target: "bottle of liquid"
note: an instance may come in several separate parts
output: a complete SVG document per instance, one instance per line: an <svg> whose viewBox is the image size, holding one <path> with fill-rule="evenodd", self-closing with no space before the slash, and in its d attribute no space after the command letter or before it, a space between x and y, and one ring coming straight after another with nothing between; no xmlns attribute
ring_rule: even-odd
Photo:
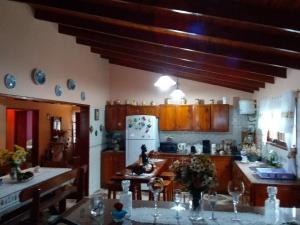
<svg viewBox="0 0 300 225"><path fill-rule="evenodd" d="M277 191L277 187L272 186L268 186L267 189L268 194L268 198L265 201L265 223L269 225L273 225L278 223L280 214L280 203L279 199L276 198Z"/></svg>
<svg viewBox="0 0 300 225"><path fill-rule="evenodd" d="M123 205L123 210L127 211L127 216L129 216L130 218L132 211L132 193L133 192L129 191L130 181L128 180L123 180L122 183L122 188L123 190L120 195L120 201Z"/></svg>

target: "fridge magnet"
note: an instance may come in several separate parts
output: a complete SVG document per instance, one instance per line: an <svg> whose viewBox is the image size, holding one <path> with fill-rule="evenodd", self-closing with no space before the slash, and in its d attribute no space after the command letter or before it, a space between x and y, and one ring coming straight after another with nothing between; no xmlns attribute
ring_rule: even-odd
<svg viewBox="0 0 300 225"><path fill-rule="evenodd" d="M99 109L95 109L94 112L94 117L95 121L98 121L99 119Z"/></svg>

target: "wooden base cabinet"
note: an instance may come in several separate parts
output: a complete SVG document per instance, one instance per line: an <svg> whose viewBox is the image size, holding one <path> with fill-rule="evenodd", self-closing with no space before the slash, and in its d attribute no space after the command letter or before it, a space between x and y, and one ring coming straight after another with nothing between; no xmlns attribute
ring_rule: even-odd
<svg viewBox="0 0 300 225"><path fill-rule="evenodd" d="M106 186L110 180L112 176L116 174L116 172L122 172L125 168L125 151L120 151L106 150L108 151L103 151L101 154L101 187L104 188L105 188L105 184Z"/></svg>
<svg viewBox="0 0 300 225"><path fill-rule="evenodd" d="M293 181L283 180L277 180L261 179L255 174L250 170L248 165L242 164L239 162L233 162L233 178L238 181L243 181L245 186L245 192L241 198L241 203L252 206L264 206L264 201L268 198L267 191L267 186L276 186L278 190L277 197L280 201L280 207L300 207L300 180Z"/></svg>
<svg viewBox="0 0 300 225"><path fill-rule="evenodd" d="M228 194L227 187L228 182L232 179L232 166L233 158L230 156L211 155L210 157L216 168L218 184L217 192L219 193ZM168 159L170 164L176 160L187 160L192 157L191 156L183 154L171 153L159 153L159 158Z"/></svg>

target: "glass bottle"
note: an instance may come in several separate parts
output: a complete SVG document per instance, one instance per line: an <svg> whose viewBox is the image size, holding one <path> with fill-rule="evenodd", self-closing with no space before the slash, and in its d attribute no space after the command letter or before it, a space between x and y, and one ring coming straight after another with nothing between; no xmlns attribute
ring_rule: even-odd
<svg viewBox="0 0 300 225"><path fill-rule="evenodd" d="M273 224L271 225L277 224L279 220L280 210L280 205L279 207L280 202L279 199L276 198L277 191L277 187L272 186L268 186L267 189L268 194L268 198L265 201L265 223L269 225Z"/></svg>
<svg viewBox="0 0 300 225"><path fill-rule="evenodd" d="M120 201L123 205L123 210L127 211L127 216L129 216L130 218L132 211L132 193L133 192L129 191L130 181L128 180L123 180L122 183L122 188L123 190L120 195Z"/></svg>

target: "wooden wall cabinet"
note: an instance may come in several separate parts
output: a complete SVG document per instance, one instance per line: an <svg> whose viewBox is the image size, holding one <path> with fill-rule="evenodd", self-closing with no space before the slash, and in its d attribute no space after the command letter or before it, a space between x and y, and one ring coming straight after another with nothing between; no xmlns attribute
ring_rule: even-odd
<svg viewBox="0 0 300 225"><path fill-rule="evenodd" d="M139 106L141 116L142 115L152 115L158 117L159 117L159 107L157 106Z"/></svg>
<svg viewBox="0 0 300 225"><path fill-rule="evenodd" d="M141 113L140 106L130 105L126 105L126 116L136 115L140 115Z"/></svg>
<svg viewBox="0 0 300 225"><path fill-rule="evenodd" d="M131 115L153 115L159 117L159 126L161 131L194 131L211 132L209 131L218 132L225 132L229 131L229 105L222 104L202 105L180 105L164 104L159 106L145 106L123 105L107 105L105 114L106 130L109 131L114 131L125 130L126 116Z"/></svg>
<svg viewBox="0 0 300 225"><path fill-rule="evenodd" d="M229 105L225 104L212 104L211 107L211 131L220 132L224 132L229 131Z"/></svg>
<svg viewBox="0 0 300 225"><path fill-rule="evenodd" d="M194 105L193 108L193 130L198 131L208 131L210 130L211 116L211 112L210 105Z"/></svg>
<svg viewBox="0 0 300 225"><path fill-rule="evenodd" d="M108 150L101 153L101 187L104 188L106 187L112 176L116 174L116 172L122 172L125 168L125 152L121 151L118 151Z"/></svg>
<svg viewBox="0 0 300 225"><path fill-rule="evenodd" d="M164 105L160 105L159 108L159 116L160 114L159 121L159 126L160 130L165 131L172 131L176 130L176 105L166 104Z"/></svg>
<svg viewBox="0 0 300 225"><path fill-rule="evenodd" d="M176 131L189 131L193 129L193 106L191 105L178 105L176 106L175 115L175 126Z"/></svg>
<svg viewBox="0 0 300 225"><path fill-rule="evenodd" d="M114 131L121 130L125 130L125 121L127 110L127 106L125 105L106 105L105 114L105 126L107 131Z"/></svg>

